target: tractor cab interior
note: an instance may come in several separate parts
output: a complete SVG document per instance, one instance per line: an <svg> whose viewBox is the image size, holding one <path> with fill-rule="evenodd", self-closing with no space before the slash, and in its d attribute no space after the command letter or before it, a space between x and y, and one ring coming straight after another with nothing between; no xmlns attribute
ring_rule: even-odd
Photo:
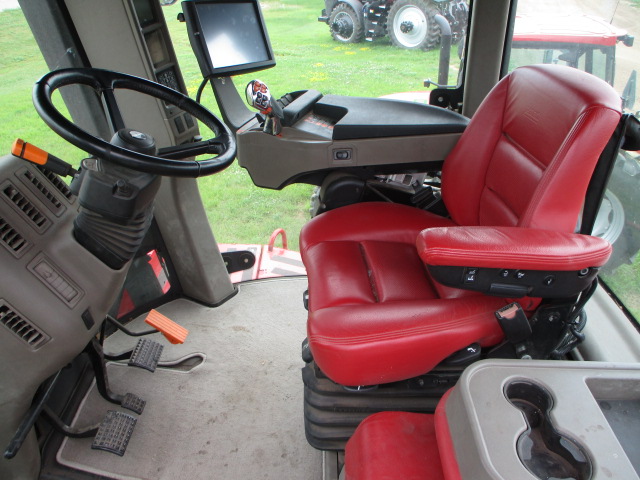
<svg viewBox="0 0 640 480"><path fill-rule="evenodd" d="M640 478L637 436L640 432L640 336L598 276L617 246L592 232L619 151L640 151L640 123L610 81L564 65L529 65L510 72L504 62L516 19L515 1L456 3L456 13L469 13L468 24L455 24L463 66L455 90L441 85L431 93L431 104L339 94L302 86L276 99L274 86L256 79L236 86L238 76L276 67L278 50L272 47L264 13L272 4L255 0L185 0L178 16L203 77L195 99L190 98L160 2L153 0L20 0L20 5L51 71L33 82L33 107L49 129L85 153L80 165L39 149L37 138L18 139L0 162L0 260L3 276L0 298L0 441L4 450L0 478L23 479L321 478L325 480L395 478ZM257 188L279 190L297 183L317 186L311 218L300 232L300 253L307 275L234 284L229 274L251 268L257 260L249 250L223 251L214 237L196 179L225 171L236 158ZM337 40L355 27L351 16L331 31ZM215 114L199 100L209 84L216 99ZM415 12L408 5L398 35ZM342 16L358 2L337 3Z"/></svg>

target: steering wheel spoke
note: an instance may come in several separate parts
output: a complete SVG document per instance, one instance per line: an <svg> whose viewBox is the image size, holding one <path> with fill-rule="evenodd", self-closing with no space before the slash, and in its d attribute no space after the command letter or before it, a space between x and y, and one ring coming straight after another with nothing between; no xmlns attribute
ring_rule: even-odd
<svg viewBox="0 0 640 480"><path fill-rule="evenodd" d="M179 92L149 80L121 73L105 70L86 68L70 68L51 72L42 77L35 85L33 93L33 101L37 111L48 126L66 140L79 148L100 158L131 169L159 175L194 177L212 174L223 170L233 162L236 152L235 139L227 126L206 108ZM216 135L210 140L161 149L156 155L148 155L115 145L94 136L70 121L59 112L52 102L52 95L58 88L76 84L88 85L101 94L109 120L117 133L127 127L116 99L115 90L132 90L176 106L199 120ZM198 161L184 161L180 159L202 154L215 155L210 158Z"/></svg>
<svg viewBox="0 0 640 480"><path fill-rule="evenodd" d="M114 133L122 129L126 128L125 124L114 93L113 89L109 88L102 89L102 100L109 117L110 124Z"/></svg>
<svg viewBox="0 0 640 480"><path fill-rule="evenodd" d="M179 160L194 156L210 154L214 154L218 155L224 151L224 143L216 140L219 138L216 138L209 140L190 143L174 146L162 148L158 150L158 156L167 159L172 159Z"/></svg>

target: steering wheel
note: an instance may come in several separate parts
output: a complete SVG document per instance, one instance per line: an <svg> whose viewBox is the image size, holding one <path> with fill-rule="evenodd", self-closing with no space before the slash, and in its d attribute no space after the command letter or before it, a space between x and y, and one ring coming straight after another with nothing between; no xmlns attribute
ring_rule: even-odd
<svg viewBox="0 0 640 480"><path fill-rule="evenodd" d="M112 71L90 68L70 68L51 72L45 75L35 84L33 92L33 102L37 112L48 126L60 136L77 147L100 158L131 169L152 174L185 177L196 177L212 174L224 169L232 163L236 154L236 142L229 128L211 112L185 95L163 85L138 77ZM148 155L114 145L89 133L62 115L52 102L52 95L59 87L81 84L91 87L102 97L115 132L125 128L124 122L114 94L115 89L132 90L153 97L174 105L196 118L213 131L215 136L209 140L172 147L170 155L164 156ZM216 156L200 161L190 161L176 160L194 155L194 153L208 153Z"/></svg>

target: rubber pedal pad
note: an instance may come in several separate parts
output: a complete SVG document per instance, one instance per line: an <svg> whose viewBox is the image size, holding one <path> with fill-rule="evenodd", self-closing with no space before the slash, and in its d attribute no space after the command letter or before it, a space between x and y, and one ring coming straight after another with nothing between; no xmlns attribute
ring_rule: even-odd
<svg viewBox="0 0 640 480"><path fill-rule="evenodd" d="M110 452L123 457L134 429L138 420L133 416L122 412L110 410L107 413L100 426L91 446L92 449L102 450Z"/></svg>
<svg viewBox="0 0 640 480"><path fill-rule="evenodd" d="M164 347L159 343L146 338L140 338L128 362L128 366L135 366L154 372L156 368Z"/></svg>
<svg viewBox="0 0 640 480"><path fill-rule="evenodd" d="M131 393L126 393L121 403L122 407L132 411L140 415L143 411L146 405L146 401L136 395Z"/></svg>
<svg viewBox="0 0 640 480"><path fill-rule="evenodd" d="M184 343L188 335L188 330L157 311L152 309L146 317L145 322L159 331L165 336L170 343L175 344L179 344Z"/></svg>

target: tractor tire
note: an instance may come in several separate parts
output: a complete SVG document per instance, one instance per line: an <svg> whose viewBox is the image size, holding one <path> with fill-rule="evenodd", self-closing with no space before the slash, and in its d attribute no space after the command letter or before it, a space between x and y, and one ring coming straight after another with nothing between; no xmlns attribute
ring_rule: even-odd
<svg viewBox="0 0 640 480"><path fill-rule="evenodd" d="M434 18L438 11L429 0L398 0L394 2L389 11L387 25L387 31L392 44L400 48L428 50L432 49L439 43L441 34L440 29Z"/></svg>
<svg viewBox="0 0 640 480"><path fill-rule="evenodd" d="M349 5L345 3L338 3L332 11L330 15L329 22L332 37L337 41L343 43L357 43L362 41L364 37L364 29L363 20L357 12Z"/></svg>
<svg viewBox="0 0 640 480"><path fill-rule="evenodd" d="M629 262L634 252L629 252L629 242L624 231L626 220L623 204L611 190L607 189L604 194L600 208L595 220L594 226L591 234L595 236L603 238L613 245L613 252L608 262L603 268L603 273L610 274L619 266Z"/></svg>
<svg viewBox="0 0 640 480"><path fill-rule="evenodd" d="M592 235L600 237L608 241L613 244L618 240L623 230L625 223L625 216L623 204L614 193L607 189L604 194L601 205L594 224Z"/></svg>

